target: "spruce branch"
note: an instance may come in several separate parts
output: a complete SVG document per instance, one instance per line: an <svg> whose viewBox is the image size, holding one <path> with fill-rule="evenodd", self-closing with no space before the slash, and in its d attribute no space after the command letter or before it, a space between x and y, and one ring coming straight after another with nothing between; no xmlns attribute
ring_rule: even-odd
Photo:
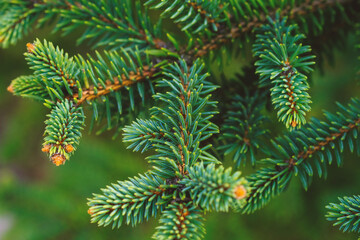
<svg viewBox="0 0 360 240"><path fill-rule="evenodd" d="M44 80L46 86L51 90L52 94L49 96L53 96L51 100L55 102L57 98L63 100L66 94L74 94L72 89L75 85L80 71L72 57L71 57L61 49L59 47L55 47L51 42L47 42L45 39L43 43L37 38L33 43L27 43L27 51L24 55L30 67L34 71L34 75ZM67 93L63 90L60 88L66 88Z"/></svg>
<svg viewBox="0 0 360 240"><path fill-rule="evenodd" d="M243 210L244 213L250 213L261 208L273 197L284 191L288 185L293 175L298 176L305 190L307 190L312 180L315 170L319 177L327 177L327 164L331 165L334 160L339 167L343 162L341 154L344 149L344 145L348 146L351 153L356 149L358 156L360 153L360 144L358 136L358 128L360 124L360 99L352 99L350 103L346 106L338 104L338 110L335 115L325 111L326 121L321 121L314 118L300 129L288 133L272 142L273 149L268 152L269 157L261 161L263 163L274 167L264 167L248 177L249 185L252 189L247 198L247 203Z"/></svg>
<svg viewBox="0 0 360 240"><path fill-rule="evenodd" d="M304 46L297 42L306 37L300 34L294 35L293 32L297 27L294 25L286 26L286 18L281 20L278 13L273 21L269 16L269 25L264 25L260 28L261 33L257 35L256 42L253 47L253 51L254 55L260 58L255 64L257 67L257 72L260 76L260 86L271 86L271 96L273 105L277 111L277 115L280 121L285 123L286 127L291 128L299 127L306 122L305 116L306 112L310 111L310 104L311 102L309 94L306 92L309 88L307 77L303 74L312 71L311 65L315 64L312 60L315 56L307 55L310 51L310 47L306 45Z"/></svg>
<svg viewBox="0 0 360 240"><path fill-rule="evenodd" d="M153 148L155 143L160 143L164 141L168 141L165 136L165 133L169 131L168 126L160 122L155 121L151 120L146 120L138 119L131 125L123 128L124 132L123 142L132 142L127 148L133 148L135 152L140 150L143 152Z"/></svg>
<svg viewBox="0 0 360 240"><path fill-rule="evenodd" d="M0 2L0 44L4 47L17 42L37 21L39 27L52 20L58 21L55 30L65 34L86 28L77 43L89 42L93 47L104 47L111 51L95 51L95 56L70 56L58 47L45 40L27 44L26 58L34 75L17 77L7 89L14 94L42 101L44 105L52 109L46 121L43 149L55 165L64 164L78 147L84 123L83 107L92 106L92 127L95 121L107 120L106 129L112 129L128 111L135 112L138 105L148 100L147 95L152 94L157 104L150 109L151 120L138 119L124 129L123 140L135 151L148 151L147 159L153 168L144 174L109 186L88 200L91 221L103 226L120 227L123 223L134 225L161 214L160 225L152 238L165 239L204 239L203 214L209 211L228 211L230 207L245 213L250 213L265 206L272 198L286 190L293 176L298 176L305 190L310 186L313 176L327 177L327 166L335 162L340 166L343 162L341 154L346 146L360 154L358 131L360 123L360 99L353 99L347 107L340 104L336 114L325 112L325 120L314 119L305 124L305 115L310 109L307 78L304 74L311 71L312 59L309 46L303 46L299 41L304 41L304 35L296 33L300 30L312 37L333 31L343 24L352 29L359 16L360 2L356 0L286 0L282 1L194 0L147 0L146 5L163 12L160 17L174 19L188 38L188 44L180 45L181 37L166 33L167 40L162 40L161 20L154 26L141 1L121 0L60 0L5 0ZM214 51L236 40L256 41L253 47L254 55L260 59L255 64L260 75L260 87L269 87L278 118L293 130L271 141L273 147L260 149L269 156L259 162L263 167L245 179L230 168L224 168L219 160L209 152L214 148L209 142L220 131L213 118L217 113L217 103L211 96L217 87L207 80L208 74L200 57L210 53L210 58L218 55ZM262 113L264 95L254 91L251 95L236 95L224 122L221 140L226 144L218 148L226 154L234 153L233 159L238 167L247 157L255 165L254 153L267 133L260 125L266 120ZM340 204L330 204L327 217L345 231L359 231L359 196L340 198ZM230 86L231 90L225 89L227 95L238 94L238 88ZM251 34L258 28L261 34ZM291 23L287 27L286 18ZM250 84L243 82L241 86Z"/></svg>
<svg viewBox="0 0 360 240"><path fill-rule="evenodd" d="M99 1L77 0L66 0L63 7L59 8L54 8L54 12L60 15L60 19L55 29L57 31L63 31L66 35L82 26L86 26L86 30L78 40L79 44L88 38L94 47L105 46L112 49L119 49L123 47L132 47L146 48L148 47L159 48L163 47L165 43L159 39L160 29L159 24L155 25L151 22L146 11L144 12L141 8L140 2L136 2L129 0L111 0Z"/></svg>
<svg viewBox="0 0 360 240"><path fill-rule="evenodd" d="M211 145L201 146L200 143L209 138L213 134L218 132L218 127L209 121L216 112L215 107L216 102L209 100L211 92L215 90L215 86L205 80L208 74L203 72L204 64L199 60L195 61L191 67L188 67L185 61L181 60L179 64L175 63L168 66L164 66L162 72L164 78L157 81L156 85L158 89L167 89L165 93L160 92L154 95L155 100L159 102L160 106L154 106L151 110L152 121L145 122L146 124L159 125L164 133L160 135L165 141L156 141L156 138L151 137L147 140L138 138L143 138L144 132L144 128L135 122L132 126L125 128L125 141L130 143L147 144L152 144L151 148L155 148L157 154L148 157L149 162L153 164L155 173L165 178L176 177L174 176L182 177L186 171L186 166L191 166L199 160L210 162L218 162L215 158L206 151ZM148 125L148 129L155 129L158 127Z"/></svg>
<svg viewBox="0 0 360 240"><path fill-rule="evenodd" d="M180 65L175 63L164 69L162 74L167 77L157 82L158 89L164 88L172 91L169 92L156 94L154 98L165 106L160 107L156 106L151 109L152 120L163 122L170 130L164 136L172 140L156 145L159 154L149 157L150 162L157 164L160 160L166 162L170 159L178 166L176 171L170 175L184 176L186 170L186 166L191 166L199 160L211 162L218 162L213 156L206 152L210 145L200 146L200 143L218 132L218 127L209 120L216 114L215 107L216 102L209 100L211 92L215 90L215 86L205 80L207 73L202 73L205 65L198 60L194 62L192 67L188 67L185 61L181 60Z"/></svg>
<svg viewBox="0 0 360 240"><path fill-rule="evenodd" d="M156 232L153 236L153 239L164 240L170 239L177 240L200 240L204 238L205 232L204 223L204 219L202 215L202 212L189 202L190 203L178 203L174 203L169 205L162 215L159 221L161 225L156 228Z"/></svg>
<svg viewBox="0 0 360 240"><path fill-rule="evenodd" d="M119 228L123 223L135 225L153 216L157 216L164 208L165 204L171 201L173 197L173 191L171 190L177 187L173 184L167 184L163 179L151 174L147 173L124 181L120 181L116 184L113 184L102 190L102 194L94 194L94 198L88 199L89 211L92 222L97 222L99 226L106 226L112 223L112 228L118 227Z"/></svg>
<svg viewBox="0 0 360 240"><path fill-rule="evenodd" d="M218 31L219 23L226 21L226 15L222 14L224 9L220 0L210 1L197 0L181 1L177 0L173 1L165 0L166 1L153 0L149 0L144 4L147 5L152 6L153 9L162 9L163 11L160 17L167 17L174 20L174 22L179 24L183 26L181 30L184 31L190 29L194 34L209 29L214 32Z"/></svg>
<svg viewBox="0 0 360 240"><path fill-rule="evenodd" d="M340 203L331 203L325 207L329 210L326 216L328 221L335 221L334 226L340 225L340 230L344 231L355 232L360 233L360 196L355 195L352 197L338 197Z"/></svg>
<svg viewBox="0 0 360 240"><path fill-rule="evenodd" d="M167 60L154 65L146 54L141 50L122 49L119 51L106 51L102 54L96 51L96 58L90 56L85 60L80 54L72 58L60 48L45 40L43 43L38 39L33 43L28 43L25 55L30 68L35 71L33 75L15 79L7 89L13 94L36 99L42 101L45 106L52 108L58 102L62 103L66 100L77 106L81 105L85 102L92 106L93 112L91 125L91 129L95 121L101 120L100 114L106 116L107 122L107 129L113 128L116 121L123 112L123 108L129 108L134 112L136 103L136 91L144 104L147 93L154 93L151 81L157 79L161 73L161 66L167 64ZM123 106L124 97L129 103ZM128 95L121 94L121 91L128 91ZM150 87L146 87L146 82Z"/></svg>
<svg viewBox="0 0 360 240"><path fill-rule="evenodd" d="M200 60L196 60L191 67L184 60L162 67L163 79L157 80L157 86L160 90L154 97L158 104L151 109L152 120L137 120L131 125L124 128L124 142L130 142L130 148L144 151L150 149L155 149L155 153L147 158L154 167L147 175L140 180L134 180L123 182L103 190L103 194L94 196L89 202L92 221L105 226L113 222L113 226L120 226L125 216L127 224L136 224L166 209L160 220L161 225L154 236L161 239L202 239L203 233L200 213L206 210L228 211L229 207L243 204L249 190L244 179L240 177L240 172L231 173L231 168L225 169L221 166L216 168L213 162L221 163L206 151L211 145L203 145L202 142L218 131L217 126L209 121L213 116L216 102L210 100L210 93L217 88L205 80L208 74L204 72L204 65ZM155 188L151 191L143 188L150 185ZM180 218L173 218L174 214ZM156 183L151 183L156 178ZM202 209L196 209L197 205ZM139 188L131 187L135 185Z"/></svg>
<svg viewBox="0 0 360 240"><path fill-rule="evenodd" d="M93 110L92 120L92 124L100 119L99 114L103 109L107 122L107 129L114 128L113 120L124 114L124 110L134 111L136 106L138 105L137 94L140 98L140 102L144 103L148 93L153 95L154 91L153 82L161 76L161 66L166 65L166 61L159 62L158 64L153 64L146 53L140 50L122 49L119 51L106 51L102 54L96 51L96 58L90 56L86 59L79 55L75 57L78 66L82 70L80 74L81 81L77 83L78 87L78 91L73 96L69 96L79 105L86 103L92 106Z"/></svg>
<svg viewBox="0 0 360 240"><path fill-rule="evenodd" d="M269 120L260 112L264 106L265 96L257 91L251 95L247 91L245 97L239 95L235 95L227 113L221 131L221 137L220 135L221 144L218 148L224 155L233 154L232 158L237 168L246 164L246 159L250 159L251 166L255 166L256 161L255 156L256 151L258 150L264 137L268 134L268 131L262 127L262 123Z"/></svg>
<svg viewBox="0 0 360 240"><path fill-rule="evenodd" d="M247 183L246 180L240 178L240 172L231 173L231 168L226 169L222 166L215 168L215 164L208 164L206 167L201 163L189 168L189 172L188 177L184 178L180 183L184 185L183 191L190 191L191 197L196 205L198 205L201 209L205 209L209 211L213 210L218 212L221 211L227 212L229 208L235 205L238 206L244 205L244 199L249 191L250 190L246 187Z"/></svg>
<svg viewBox="0 0 360 240"><path fill-rule="evenodd" d="M227 13L230 20L219 27L220 30L215 34L211 35L207 35L198 40L191 40L192 44L191 48L184 47L180 53L196 58L202 57L215 50L220 48L226 44L233 42L236 39L245 39L251 31L267 22L267 16L273 17L280 8L280 15L282 18L286 16L290 21L298 23L303 23L301 30L309 31L310 29L318 33L324 29L325 15L345 17L348 15L357 16L356 10L360 5L354 0L329 0L299 1L287 1L287 4L279 1L259 1L259 3L245 1L241 2L234 0L230 0ZM334 17L329 17L329 19L337 19ZM227 25L229 21L232 25Z"/></svg>
<svg viewBox="0 0 360 240"><path fill-rule="evenodd" d="M84 119L85 117L82 112L82 108L78 107L72 102L68 100L65 100L56 104L49 115L48 114L49 119L45 121L46 126L44 136L45 134L44 141L42 151L48 153L53 163L57 166L64 164L74 152L79 144L79 140L81 137L81 131L84 125Z"/></svg>
<svg viewBox="0 0 360 240"><path fill-rule="evenodd" d="M58 17L58 21L54 31L62 31L66 35L81 27L87 27L82 35L78 40L78 44L88 40L94 47L105 46L112 49L119 49L122 47L157 48L159 49L167 45L160 38L160 23L154 25L141 7L140 2L134 2L130 0L118 0L114 1L110 0L100 1L73 0L57 1L53 0L41 1L9 1L9 3L3 3L1 10L0 27L0 42L3 47L16 43L20 39L31 29L36 21L38 22L37 27L42 27L45 23L55 19Z"/></svg>
<svg viewBox="0 0 360 240"><path fill-rule="evenodd" d="M50 97L47 89L43 81L42 81L37 77L33 75L28 75L30 76L20 76L13 80L7 89L7 90L17 96L25 97L37 100L42 101L45 99L49 99Z"/></svg>
<svg viewBox="0 0 360 240"><path fill-rule="evenodd" d="M84 59L81 55L76 56L75 58L78 65L82 70L80 76L84 85L78 93L73 95L74 100L79 104L81 104L86 101L88 102L113 93L118 100L122 97L116 96L118 91L127 87L129 91L131 108L134 109L134 98L132 88L128 88L129 86L138 85L138 92L144 102L145 90L144 82L147 81L151 89L153 88L149 80L156 77L160 74L159 67L167 62L162 62L156 65L152 64L147 56L142 52L138 50L134 51L121 49L121 51L104 51L104 55L96 51L97 58L94 58L88 55L88 59ZM120 106L119 107L119 112L122 113Z"/></svg>
<svg viewBox="0 0 360 240"><path fill-rule="evenodd" d="M47 8L48 10L50 6L41 1L40 2L23 0L13 1L6 0L1 2L0 5L0 46L5 48L11 45L15 44L25 35L30 31L34 24L40 17L40 16ZM51 18L52 14L47 17Z"/></svg>

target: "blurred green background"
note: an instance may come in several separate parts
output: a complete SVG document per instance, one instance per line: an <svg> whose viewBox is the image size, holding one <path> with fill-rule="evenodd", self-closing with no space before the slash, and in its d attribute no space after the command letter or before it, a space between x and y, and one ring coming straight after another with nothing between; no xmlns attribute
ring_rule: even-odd
<svg viewBox="0 0 360 240"><path fill-rule="evenodd" d="M36 37L47 39L62 47L71 54L89 52L86 46L75 47L76 34L65 37L49 34L49 29L33 32L17 45L7 49L0 49L0 224L0 239L22 240L35 239L121 239L133 240L150 239L158 220L153 219L134 228L126 226L113 230L92 224L87 213L86 199L111 182L124 179L145 171L148 167L143 155L137 154L127 150L120 138L112 140L113 131L97 136L93 133L89 134L85 131L79 148L70 161L61 167L55 167L41 151L42 135L44 128L44 122L48 110L39 103L13 96L5 90L12 79L20 75L30 73L23 56L26 42L30 42ZM268 206L252 215L243 215L232 213L207 213L206 240L222 239L235 239L256 240L260 239L293 240L325 239L329 240L356 239L356 234L342 233L324 218L327 203L337 201L337 196L360 194L360 178L358 157L345 151L345 164L340 168L334 165L329 167L329 175L327 180L315 178L310 190L306 192L300 187L299 180L295 178L286 192L272 200ZM356 68L359 64L354 46L356 37L350 35L340 50L335 51L334 64L324 62L322 72L318 67L312 75L311 94L313 102L311 116L322 117L322 109L332 110L335 106L334 101L346 102L351 96L359 96L360 88L355 80ZM230 72L240 68L237 60L225 68ZM244 170L245 175L254 170L250 168ZM230 166L231 162L225 159L225 165ZM278 125L274 119L274 125Z"/></svg>

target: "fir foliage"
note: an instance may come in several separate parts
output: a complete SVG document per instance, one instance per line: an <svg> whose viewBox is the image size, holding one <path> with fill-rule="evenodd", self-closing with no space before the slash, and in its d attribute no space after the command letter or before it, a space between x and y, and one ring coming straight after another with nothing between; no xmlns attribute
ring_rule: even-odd
<svg viewBox="0 0 360 240"><path fill-rule="evenodd" d="M340 203L331 203L325 207L329 210L326 216L328 221L335 221L334 226L340 225L340 230L344 231L355 232L360 233L360 196L355 195L352 197L347 197L339 198Z"/></svg>
<svg viewBox="0 0 360 240"><path fill-rule="evenodd" d="M221 166L216 169L214 162L220 162L206 151L211 146L200 144L218 131L217 126L209 121L214 113L215 102L210 100L210 93L217 88L205 79L208 75L204 73L204 64L198 59L192 66L187 66L186 62L174 63L164 68L164 78L157 81L157 87L165 89L154 96L158 104L152 108L152 120L137 120L130 126L124 127L124 141L130 143L130 148L144 151L152 148L156 153L148 157L149 162L153 165L153 169L143 176L105 188L102 194L95 194L93 198L89 199L89 212L92 217L92 221L105 226L111 223L113 227L122 225L123 220L134 225L151 216L156 216L165 209L160 220L161 225L155 235L161 239L200 239L203 235L202 218L200 214L206 210L228 211L231 206L242 205L249 190L246 185L244 178L240 178L240 172L231 173L231 168L225 169ZM178 220L171 217L178 214Z"/></svg>
<svg viewBox="0 0 360 240"><path fill-rule="evenodd" d="M220 141L222 140L221 144L218 148L224 155L233 154L232 158L237 168L246 164L246 160L250 159L251 166L255 166L256 162L255 156L256 152L260 147L261 143L268 134L268 130L264 129L262 125L268 120L261 112L262 108L264 107L265 99L264 93L260 94L258 91L250 95L248 91L245 96L235 95L227 113L226 116L221 133Z"/></svg>
<svg viewBox="0 0 360 240"><path fill-rule="evenodd" d="M45 121L46 126L44 136L45 134L42 152L43 151L49 154L50 158L54 164L58 166L64 164L75 151L79 144L79 140L81 136L81 130L83 129L84 121L85 116L83 115L82 108L77 106L72 102L67 99L63 101L56 104L48 116L50 118Z"/></svg>
<svg viewBox="0 0 360 240"><path fill-rule="evenodd" d="M48 108L52 108L56 102L68 100L79 106L87 103L92 106L91 129L93 128L95 122L99 122L105 117L107 123L105 129L111 129L118 125L119 119L127 113L134 112L139 104L139 98L143 105L148 94L154 93L154 87L150 80L157 79L160 75L159 70L161 66L165 65L168 61L162 61L156 64L153 64L146 53L135 48L135 50L104 51L103 54L96 52L96 58L89 55L87 60L80 55L71 57L63 50L49 42L45 40L42 42L38 39L32 43L28 43L25 55L27 61L30 67L33 71L33 75L20 77L14 80L7 89L14 94L39 100Z"/></svg>
<svg viewBox="0 0 360 240"><path fill-rule="evenodd" d="M63 100L66 94L74 94L72 89L76 83L77 77L80 71L73 59L59 47L55 47L51 42L47 42L45 39L43 43L38 39L33 43L27 44L27 52L25 53L25 57L31 69L34 71L33 74L45 82L52 101Z"/></svg>
<svg viewBox="0 0 360 240"><path fill-rule="evenodd" d="M163 72L164 78L158 81L156 85L158 89L167 89L164 93L160 92L153 96L159 102L159 106L154 106L151 110L151 115L152 121L146 121L149 129L159 128L158 134L147 131L144 135L143 125L138 129L139 124L136 122L130 127L123 128L125 132L124 139L126 142L137 143L152 144L155 149L157 154L148 157L149 162L153 164L154 168L154 173L165 178L178 177L183 176L186 171L186 166L192 166L199 160L210 162L218 162L218 160L207 151L212 145L207 145L201 146L200 143L211 137L214 133L218 133L218 127L209 121L216 113L215 106L216 102L209 99L211 95L209 93L215 90L216 86L205 80L207 74L203 73L204 67L200 60L194 62L192 67L188 67L185 61L180 61L180 65L176 63L164 68ZM158 142L159 133L163 140ZM133 144L130 147L137 145Z"/></svg>
<svg viewBox="0 0 360 240"><path fill-rule="evenodd" d="M155 47L159 48L161 44L158 39L160 33L159 24L155 24L151 22L146 11L143 10L139 1L125 0L106 0L102 1L72 0L68 0L59 7L51 10L61 16L55 29L62 32L67 35L83 26L87 28L77 42L79 44L87 40L95 47L104 46L113 49L119 49L123 47L129 47L133 48L136 46L140 48Z"/></svg>
<svg viewBox="0 0 360 240"><path fill-rule="evenodd" d="M122 49L118 51L106 51L102 54L96 51L96 58L89 56L86 60L80 55L75 57L78 68L82 70L79 76L80 80L77 84L77 92L72 97L77 104L87 103L92 106L93 111L92 120L92 125L99 120L99 115L104 111L107 121L107 129L113 128L113 116L118 117L128 110L133 111L138 103L137 95L140 97L140 102L144 103L146 95L150 93L154 93L153 86L151 80L157 79L159 75L158 68L167 62L166 61L156 64L152 64L147 54L142 51L129 49L129 50Z"/></svg>
<svg viewBox="0 0 360 240"><path fill-rule="evenodd" d="M312 181L314 175L327 178L327 166L335 162L339 166L343 165L342 153L347 146L351 152L356 151L360 156L360 140L359 136L360 114L360 100L355 98L346 106L338 103L338 108L336 114L325 112L325 121L321 121L315 118L301 128L288 133L283 136L279 137L274 141L272 139L272 148L268 150L269 157L262 160L261 163L269 165L271 167L264 167L248 177L249 184L252 189L248 197L246 206L244 207L243 212L250 213L264 206L272 197L277 195L285 190L293 176L299 176L302 185L306 191Z"/></svg>
<svg viewBox="0 0 360 240"><path fill-rule="evenodd" d="M20 76L12 81L9 87L8 86L8 91L13 93L14 95L19 96L30 98L37 100L42 101L47 98L50 98L49 94L46 88L46 85L37 77L33 75L28 75L30 76Z"/></svg>
<svg viewBox="0 0 360 240"><path fill-rule="evenodd" d="M153 238L159 239L204 239L203 214L208 211L228 211L231 207L244 213L250 213L265 206L269 201L287 188L293 176L298 176L305 190L310 186L313 176L327 177L327 166L335 162L339 166L343 164L342 153L345 147L360 154L358 131L360 120L360 100L355 98L347 106L339 104L337 113L325 112L325 120L313 119L306 124L306 116L310 109L309 83L306 76L312 69L314 57L308 44L323 45L319 36L328 34L327 28L334 30L338 25L353 33L359 21L360 2L356 0L319 0L313 1L291 0L278 1L196 0L179 1L159 0L138 1L124 0L69 0L65 1L45 0L6 0L0 2L0 46L6 47L19 41L34 27L42 27L47 23L55 22L55 31L61 31L65 34L84 30L76 43L87 43L94 48L106 48L93 54L71 56L59 47L45 40L28 43L25 57L34 74L15 78L8 88L12 94L41 101L47 107L52 109L46 124L43 151L48 153L52 161L57 165L65 163L78 147L85 118L83 110L88 104L91 108L91 127L106 118L106 124L101 130L116 128L124 132L123 139L134 151L148 152L147 159L152 168L144 174L109 186L88 201L92 221L102 226L120 227L123 223L134 225L161 214L160 224ZM220 50L231 58L247 42L253 43L253 54L257 60L255 66L260 78L255 88L270 88L270 97L279 119L288 129L282 136L272 139L264 127L266 94L260 94L258 89L248 94L237 94L227 112L218 116L217 103L212 96L218 87L207 79L213 65L208 60L217 60L218 65L225 65ZM352 198L340 198L341 204L330 204L328 218L346 230L359 232L358 208L359 200L356 196ZM231 168L224 168L213 154L215 148L225 155L231 154L236 168L247 162L262 167L245 179L240 177L240 172L231 173ZM152 99L148 96L152 94L156 104L149 111L151 119L138 119L125 127L122 121ZM161 19L172 19L181 31L169 31L161 26ZM255 162L255 154L260 147L266 158ZM220 131L215 121L221 124L222 134L219 141L213 136ZM264 146L266 137L270 138L271 146ZM233 91L225 89L226 94L231 95ZM222 146L213 146L213 142L223 144ZM140 113L149 114L144 108ZM306 39L305 34L315 39ZM238 83L242 87L248 83Z"/></svg>
<svg viewBox="0 0 360 240"><path fill-rule="evenodd" d="M238 205L238 200L244 199L249 189L242 187L243 193L238 186L246 186L247 182L243 179L240 178L240 172L231 173L231 168L225 169L222 165L216 169L214 164L210 164L205 167L202 163L189 168L189 172L188 177L183 179L181 182L185 187L183 191L190 190L192 200L202 209L205 209L209 211L228 211L230 207Z"/></svg>
<svg viewBox="0 0 360 240"><path fill-rule="evenodd" d="M175 23L182 25L181 31L192 30L193 33L198 33L207 30L218 31L219 23L226 20L225 15L223 13L225 9L221 0L210 1L196 0L181 1L179 0L172 1L166 0L158 1L160 0L148 0L145 5L153 6L150 8L157 9L163 9L161 16L173 19Z"/></svg>
<svg viewBox="0 0 360 240"><path fill-rule="evenodd" d="M89 200L88 205L90 206L89 211L92 217L92 222L97 222L99 226L106 226L112 223L112 227L120 227L123 223L135 225L151 217L156 216L162 211L166 203L172 200L173 191L171 190L177 187L176 185L169 185L161 178L151 174L143 174L125 181L120 181L116 184L113 184L102 190L102 195L95 193L93 198Z"/></svg>
<svg viewBox="0 0 360 240"><path fill-rule="evenodd" d="M34 24L39 18L40 15L47 9L47 5L39 3L36 3L36 1L21 0L13 1L9 0L5 0L0 3L0 46L4 47L8 47L9 45L17 43L21 39L31 30ZM52 15L51 14L46 17L51 19ZM38 26L41 26L41 22L39 22Z"/></svg>
<svg viewBox="0 0 360 240"><path fill-rule="evenodd" d="M306 112L310 111L310 97L307 91L309 87L306 76L302 73L308 73L313 69L309 66L315 63L311 60L315 57L307 54L310 52L310 47L306 45L304 46L297 42L305 37L301 34L292 34L296 27L295 25L286 26L286 18L281 20L278 12L275 20L268 18L270 24L261 26L261 33L257 35L257 40L253 47L253 52L256 57L260 58L255 64L257 67L257 72L260 76L259 86L270 86L272 101L274 107L277 111L277 115L280 121L285 123L286 127L291 128L299 127L306 122L305 116Z"/></svg>
<svg viewBox="0 0 360 240"><path fill-rule="evenodd" d="M204 219L200 210L190 203L176 203L176 202L168 206L167 210L163 212L163 214L159 221L161 225L156 228L157 232L153 235L153 239L165 240L170 239L198 240L203 239L205 234Z"/></svg>

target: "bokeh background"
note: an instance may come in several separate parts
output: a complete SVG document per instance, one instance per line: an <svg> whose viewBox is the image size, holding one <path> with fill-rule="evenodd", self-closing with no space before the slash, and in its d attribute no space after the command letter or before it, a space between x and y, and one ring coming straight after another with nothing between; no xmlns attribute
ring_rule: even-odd
<svg viewBox="0 0 360 240"><path fill-rule="evenodd" d="M31 33L22 41L8 49L0 49L0 234L0 239L12 240L49 239L120 239L135 240L150 239L158 220L153 219L134 228L125 226L115 230L91 224L87 210L86 199L111 182L128 178L146 170L148 166L144 156L127 150L119 137L113 140L113 132L107 132L97 136L95 131L89 134L87 128L84 132L80 146L71 160L61 167L57 167L50 163L46 155L41 152L42 137L46 115L49 111L40 103L13 96L5 90L12 79L20 75L31 73L28 68L24 59L25 44L32 41L37 37L41 39L45 38L59 45L71 54L90 52L88 46L75 46L76 33L63 38L58 34L50 34L51 27ZM273 240L298 240L325 239L329 240L356 239L356 234L341 232L324 218L326 212L325 205L336 200L338 196L360 194L359 157L346 151L344 155L344 165L339 168L334 164L330 168L327 180L315 178L313 183L307 192L302 189L298 179L294 178L288 190L280 196L275 198L263 209L251 215L244 215L232 213L211 213L206 215L207 240L223 239L256 240L262 239ZM323 61L320 68L318 64L311 78L312 112L308 115L322 118L322 109L333 110L337 101L345 103L351 96L359 96L360 89L356 79L356 70L359 65L355 48L356 39L355 35L349 35L340 47L334 50L333 61ZM226 68L228 74L240 68L239 62L244 62L244 55L230 61ZM244 175L254 171L251 167L243 170ZM224 164L231 167L231 161L225 158ZM280 133L285 129L277 127L275 131ZM280 126L274 118L274 126Z"/></svg>

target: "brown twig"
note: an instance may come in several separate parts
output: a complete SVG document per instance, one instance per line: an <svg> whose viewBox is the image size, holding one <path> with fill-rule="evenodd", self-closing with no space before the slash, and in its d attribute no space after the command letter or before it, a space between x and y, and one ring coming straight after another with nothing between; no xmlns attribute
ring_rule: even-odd
<svg viewBox="0 0 360 240"><path fill-rule="evenodd" d="M92 100L101 96L107 95L108 94L114 91L117 91L123 88L140 82L150 78L159 70L156 68L149 68L148 66L144 66L143 68L142 75L138 70L137 73L131 72L129 73L129 77L127 77L123 74L121 77L121 82L116 76L113 80L113 82L109 81L106 81L106 87L100 86L97 87L98 91L92 90L91 89L95 87L90 87L89 89L83 90L82 95L79 100L79 94L77 93L72 96L72 98L78 100L76 101L77 105L79 105L88 100Z"/></svg>
<svg viewBox="0 0 360 240"><path fill-rule="evenodd" d="M233 23L230 29L224 24L223 30L218 32L212 39L206 38L202 39L203 45L198 44L193 47L190 51L186 51L186 48L184 48L179 52L183 55L187 56L191 56L191 58L197 58L206 55L209 51L220 48L224 44L228 43L235 39L242 37L246 33L250 32L255 28L260 26L266 22L267 14L263 13L258 17L253 17L251 20L247 21ZM354 0L317 0L313 1L306 1L298 6L292 8L288 7L281 11L280 16L286 16L290 19L294 19L300 16L303 16L315 12L320 11L328 7L334 6L338 3L343 4L354 2ZM268 15L273 17L276 13L276 11L271 11Z"/></svg>

